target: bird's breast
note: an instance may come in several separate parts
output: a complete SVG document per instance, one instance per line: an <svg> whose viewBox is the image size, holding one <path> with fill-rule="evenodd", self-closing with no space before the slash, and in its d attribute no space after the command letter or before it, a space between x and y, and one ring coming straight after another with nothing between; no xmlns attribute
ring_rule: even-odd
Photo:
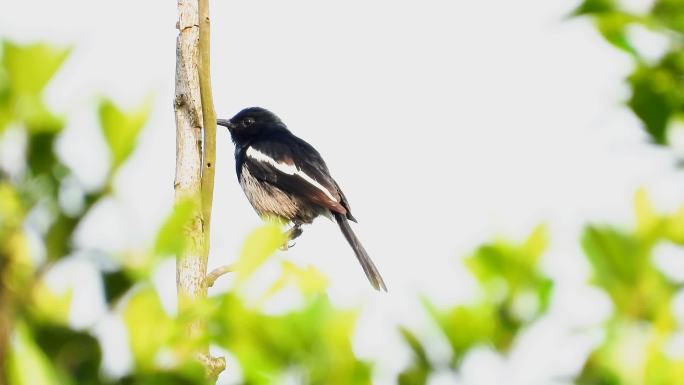
<svg viewBox="0 0 684 385"><path fill-rule="evenodd" d="M254 177L247 166L243 165L239 177L240 184L247 198L250 203L260 216L279 216L289 221L300 217L305 208L306 204L298 198L291 195L268 182L262 181Z"/></svg>

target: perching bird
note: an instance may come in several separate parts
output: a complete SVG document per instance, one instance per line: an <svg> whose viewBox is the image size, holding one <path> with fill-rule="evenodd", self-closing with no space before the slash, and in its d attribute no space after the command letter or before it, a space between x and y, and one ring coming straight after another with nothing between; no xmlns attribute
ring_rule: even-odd
<svg viewBox="0 0 684 385"><path fill-rule="evenodd" d="M375 289L387 291L385 283L362 245L350 227L349 220L357 222L352 215L346 198L338 185L330 175L328 168L317 150L305 141L292 134L284 123L273 113L263 108L254 107L243 110L229 120L218 119L217 124L228 128L235 146L236 168L238 179L246 196L253 207L261 217L277 217L293 224L288 233L291 241L302 234L302 224L310 224L318 216L334 217L346 239L354 251L369 281Z"/></svg>

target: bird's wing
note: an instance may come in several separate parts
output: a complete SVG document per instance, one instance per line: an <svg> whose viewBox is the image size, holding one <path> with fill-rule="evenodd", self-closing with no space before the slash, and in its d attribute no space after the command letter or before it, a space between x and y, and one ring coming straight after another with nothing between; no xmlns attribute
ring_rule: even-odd
<svg viewBox="0 0 684 385"><path fill-rule="evenodd" d="M330 175L324 162L316 150L301 139L292 136L291 138L276 138L254 142L247 147L244 154L244 164L255 178L270 183L284 191L327 208L334 212L346 215L347 211L343 198L339 191L335 182Z"/></svg>

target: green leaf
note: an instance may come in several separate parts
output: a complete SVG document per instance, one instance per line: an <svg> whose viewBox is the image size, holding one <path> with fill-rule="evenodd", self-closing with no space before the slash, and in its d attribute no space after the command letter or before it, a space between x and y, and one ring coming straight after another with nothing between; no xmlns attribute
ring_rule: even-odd
<svg viewBox="0 0 684 385"><path fill-rule="evenodd" d="M420 366L414 363L413 365L400 372L397 379L398 385L426 385L430 374L430 370Z"/></svg>
<svg viewBox="0 0 684 385"><path fill-rule="evenodd" d="M456 368L460 365L467 352L477 346L488 344L494 345L503 350L509 348L512 337L499 323L498 315L494 306L484 303L471 306L459 306L446 310L438 310L428 299L423 299L423 304L429 314L437 324L446 337L452 349L451 365Z"/></svg>
<svg viewBox="0 0 684 385"><path fill-rule="evenodd" d="M271 256L287 241L287 236L282 232L280 224L272 222L267 222L249 234L243 244L237 267L237 281L242 282L248 278Z"/></svg>
<svg viewBox="0 0 684 385"><path fill-rule="evenodd" d="M649 238L660 229L661 221L660 217L653 207L647 193L644 189L639 189L635 195L635 200L634 204L635 208L637 227L637 232L640 236Z"/></svg>
<svg viewBox="0 0 684 385"><path fill-rule="evenodd" d="M186 249L187 243L186 229L193 219L194 215L197 211L197 201L192 199L187 199L177 203L174 208L172 213L168 216L158 232L154 250L156 255L177 255Z"/></svg>
<svg viewBox="0 0 684 385"><path fill-rule="evenodd" d="M2 133L6 127L11 121L13 118L12 108L13 109L10 86L9 79L3 64L0 64L0 133Z"/></svg>
<svg viewBox="0 0 684 385"><path fill-rule="evenodd" d="M324 292L328 285L328 281L326 277L312 266L308 266L305 268L301 268L291 262L283 261L281 265L282 271L280 276L271 286L262 297L260 302L263 302L290 284L296 285L302 294L306 296L318 295Z"/></svg>
<svg viewBox="0 0 684 385"><path fill-rule="evenodd" d="M575 16L587 15L592 14L599 14L612 12L616 10L615 4L614 0L584 0L580 6L576 8L572 14Z"/></svg>
<svg viewBox="0 0 684 385"><path fill-rule="evenodd" d="M669 216L665 218L665 238L675 243L680 245L684 245L684 206L682 206L676 212Z"/></svg>
<svg viewBox="0 0 684 385"><path fill-rule="evenodd" d="M616 314L627 319L649 321L660 323L663 327L668 328L672 326L674 321L671 309L671 302L677 290L677 286L670 282L654 266L651 254L654 243L650 241L645 241L629 233L609 227L589 226L585 229L582 239L582 245L593 270L592 279L593 283L607 292L615 306Z"/></svg>
<svg viewBox="0 0 684 385"><path fill-rule="evenodd" d="M653 15L659 19L664 24L668 27L680 33L684 33L684 3L680 0L658 0L653 9Z"/></svg>
<svg viewBox="0 0 684 385"><path fill-rule="evenodd" d="M52 365L51 361L38 346L33 339L30 328L24 322L19 322L15 326L13 339L7 362L7 366L9 383L13 385L55 385L70 384L60 377L55 369Z"/></svg>
<svg viewBox="0 0 684 385"><path fill-rule="evenodd" d="M126 272L122 270L117 270L109 272L103 272L102 277L106 302L111 305L125 294L135 283L132 277Z"/></svg>
<svg viewBox="0 0 684 385"><path fill-rule="evenodd" d="M17 227L22 221L24 216L24 212L19 195L14 186L10 184L0 180L0 240L3 236L3 230Z"/></svg>
<svg viewBox="0 0 684 385"><path fill-rule="evenodd" d="M411 331L401 326L399 330L403 340L408 344L411 349L418 364L423 367L427 368L431 368L431 364L426 351L423 345L418 339Z"/></svg>
<svg viewBox="0 0 684 385"><path fill-rule="evenodd" d="M351 339L357 317L357 312L340 310L334 308L327 297L323 295L313 296L306 299L302 308L278 315L268 315L243 303L241 299L233 294L222 296L219 314L221 318L210 320L209 328L213 331L214 341L230 350L240 364L244 384L256 385L280 383L287 374L298 373L303 383L317 385L369 385L371 376L370 365L356 358L352 350Z"/></svg>
<svg viewBox="0 0 684 385"><path fill-rule="evenodd" d="M29 45L18 45L4 40L2 63L6 71L10 84L10 88L15 95L29 95L38 96L50 80L55 74L70 54L71 48L59 48L49 45L40 43Z"/></svg>
<svg viewBox="0 0 684 385"><path fill-rule="evenodd" d="M147 287L134 294L130 299L123 314L124 321L128 330L131 349L137 367L144 371L150 371L154 369L157 356L162 347L166 346L174 333L174 322L164 311L158 296L154 289Z"/></svg>
<svg viewBox="0 0 684 385"><path fill-rule="evenodd" d="M539 259L547 248L549 243L548 227L544 225L538 225L532 232L524 243L521 248L521 252L528 257L528 262L534 266L536 266L539 261Z"/></svg>
<svg viewBox="0 0 684 385"><path fill-rule="evenodd" d="M60 132L65 125L65 119L52 113L45 105L41 97L32 95L30 96L23 96L16 99L15 107L18 118L22 120L31 134L41 134L46 133L51 134Z"/></svg>
<svg viewBox="0 0 684 385"><path fill-rule="evenodd" d="M99 116L101 128L109 149L112 163L112 170L118 169L130 155L135 147L138 136L148 119L151 107L151 103L149 99L137 108L131 111L124 111L117 106L109 99L104 99L100 102L99 109Z"/></svg>
<svg viewBox="0 0 684 385"><path fill-rule="evenodd" d="M63 129L64 123L62 118L54 115L45 105L42 99L42 91L70 53L70 48L56 48L46 44L19 45L6 41L2 44L3 54L0 64L0 133L11 121L19 121L26 125L29 133L55 133Z"/></svg>
<svg viewBox="0 0 684 385"><path fill-rule="evenodd" d="M102 352L97 338L86 331L80 331L74 330L65 325L51 324L35 324L31 325L35 341L40 347L60 374L68 375L76 384L92 384L98 379L102 360Z"/></svg>
<svg viewBox="0 0 684 385"><path fill-rule="evenodd" d="M60 294L54 293L49 287L42 282L35 284L32 288L32 311L41 318L57 324L66 324L68 323L73 293L72 289Z"/></svg>
<svg viewBox="0 0 684 385"><path fill-rule="evenodd" d="M599 31L609 43L631 55L635 58L639 58L639 54L630 41L627 36L627 28L630 24L635 22L635 17L624 13L614 12L597 17L596 24Z"/></svg>
<svg viewBox="0 0 684 385"><path fill-rule="evenodd" d="M644 124L646 130L656 144L666 144L667 138L667 125L674 112L669 91L669 84L672 83L667 72L661 71L654 71L646 68L642 68L634 73L629 79L632 90L632 95L628 103L629 106Z"/></svg>
<svg viewBox="0 0 684 385"><path fill-rule="evenodd" d="M540 224L522 244L517 244L503 240L482 245L470 256L466 260L467 265L481 285L485 292L488 302L508 306L516 302L516 296L529 296L529 293L534 293L535 299L539 305L531 319L542 314L546 309L552 283L542 272L539 265L541 257L548 244L548 234L545 226Z"/></svg>

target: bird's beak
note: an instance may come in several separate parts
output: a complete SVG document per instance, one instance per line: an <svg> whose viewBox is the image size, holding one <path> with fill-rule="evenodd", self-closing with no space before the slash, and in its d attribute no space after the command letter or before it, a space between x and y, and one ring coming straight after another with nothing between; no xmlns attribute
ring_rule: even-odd
<svg viewBox="0 0 684 385"><path fill-rule="evenodd" d="M229 120L221 119L217 119L217 125L223 126L231 130L235 128L235 125Z"/></svg>

